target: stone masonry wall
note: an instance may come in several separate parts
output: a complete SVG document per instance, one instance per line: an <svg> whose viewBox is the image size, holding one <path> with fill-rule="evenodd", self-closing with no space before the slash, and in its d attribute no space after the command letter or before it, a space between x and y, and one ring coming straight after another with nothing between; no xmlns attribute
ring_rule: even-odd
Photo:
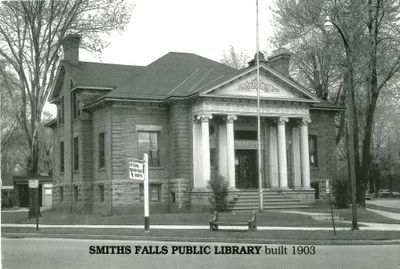
<svg viewBox="0 0 400 269"><path fill-rule="evenodd" d="M169 107L169 123L170 133L169 137L170 167L170 179L180 179L180 188L172 191L176 192L176 190L183 192L179 194L183 205L188 206L190 203L190 196L192 172L191 141L191 131L192 127L191 123L191 106L187 103L182 102L180 103L172 103ZM172 199L172 194L170 198Z"/></svg>
<svg viewBox="0 0 400 269"><path fill-rule="evenodd" d="M317 135L317 149L318 167L310 167L311 173L311 182L314 182L322 180L331 179L336 172L337 167L337 163L335 153L335 138L336 134L335 123L335 113L328 111L323 111L311 110L311 119L312 121L309 125L309 135Z"/></svg>
<svg viewBox="0 0 400 269"><path fill-rule="evenodd" d="M157 184L161 186L161 200L158 202L152 202L150 206L163 206L168 207L169 196L169 171L168 136L169 132L168 121L168 108L164 106L142 104L132 105L121 105L115 104L111 109L111 135L112 151L111 155L112 179L112 203L113 211L130 212L143 206L139 194L139 182L129 179L129 170L128 168L129 158L144 158L139 155L138 144L138 127L147 128L151 131L155 128L160 128L159 135L160 163L160 167L149 167L149 180L150 184Z"/></svg>

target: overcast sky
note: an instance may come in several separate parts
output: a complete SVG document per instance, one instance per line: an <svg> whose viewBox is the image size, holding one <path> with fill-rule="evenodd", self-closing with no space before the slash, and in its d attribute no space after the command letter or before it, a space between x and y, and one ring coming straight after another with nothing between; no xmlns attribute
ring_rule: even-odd
<svg viewBox="0 0 400 269"><path fill-rule="evenodd" d="M122 34L116 33L111 37L111 44L104 51L100 59L82 50L79 58L84 61L99 61L107 63L113 63L137 65L147 65L170 51L181 52L191 52L218 61L222 59L224 51L228 51L231 45L238 51L246 51L249 55L254 56L256 45L256 0L141 0L134 0L135 5L131 21ZM260 49L271 51L271 47L268 43L268 39L272 34L272 14L271 10L272 0L259 0Z"/></svg>

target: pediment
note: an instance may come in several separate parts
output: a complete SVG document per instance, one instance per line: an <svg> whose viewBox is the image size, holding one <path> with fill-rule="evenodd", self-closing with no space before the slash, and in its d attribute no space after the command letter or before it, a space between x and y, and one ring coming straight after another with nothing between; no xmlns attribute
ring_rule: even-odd
<svg viewBox="0 0 400 269"><path fill-rule="evenodd" d="M267 72L260 72L260 98L266 99L289 100L318 102L318 99L290 79L275 75L275 74L267 73L271 76L266 76ZM227 97L250 98L257 98L257 76L253 69L249 73L241 75L217 86L203 93L203 96Z"/></svg>

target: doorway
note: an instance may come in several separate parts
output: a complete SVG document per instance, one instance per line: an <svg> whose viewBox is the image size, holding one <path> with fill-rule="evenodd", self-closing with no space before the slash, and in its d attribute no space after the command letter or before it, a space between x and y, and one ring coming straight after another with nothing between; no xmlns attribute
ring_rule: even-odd
<svg viewBox="0 0 400 269"><path fill-rule="evenodd" d="M255 189L258 187L257 180L257 150L251 149L239 149L235 151L235 164L236 184L236 188L241 189Z"/></svg>

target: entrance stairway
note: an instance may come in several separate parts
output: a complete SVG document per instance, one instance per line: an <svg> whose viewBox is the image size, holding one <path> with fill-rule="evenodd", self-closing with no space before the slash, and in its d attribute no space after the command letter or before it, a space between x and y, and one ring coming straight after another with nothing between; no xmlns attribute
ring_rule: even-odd
<svg viewBox="0 0 400 269"><path fill-rule="evenodd" d="M228 202L227 210L232 211L253 211L259 209L259 190L239 190L237 191L230 191L228 197L229 204ZM314 204L306 203L295 199L281 191L268 191L263 192L263 202L264 209L286 209L307 208L314 207Z"/></svg>

